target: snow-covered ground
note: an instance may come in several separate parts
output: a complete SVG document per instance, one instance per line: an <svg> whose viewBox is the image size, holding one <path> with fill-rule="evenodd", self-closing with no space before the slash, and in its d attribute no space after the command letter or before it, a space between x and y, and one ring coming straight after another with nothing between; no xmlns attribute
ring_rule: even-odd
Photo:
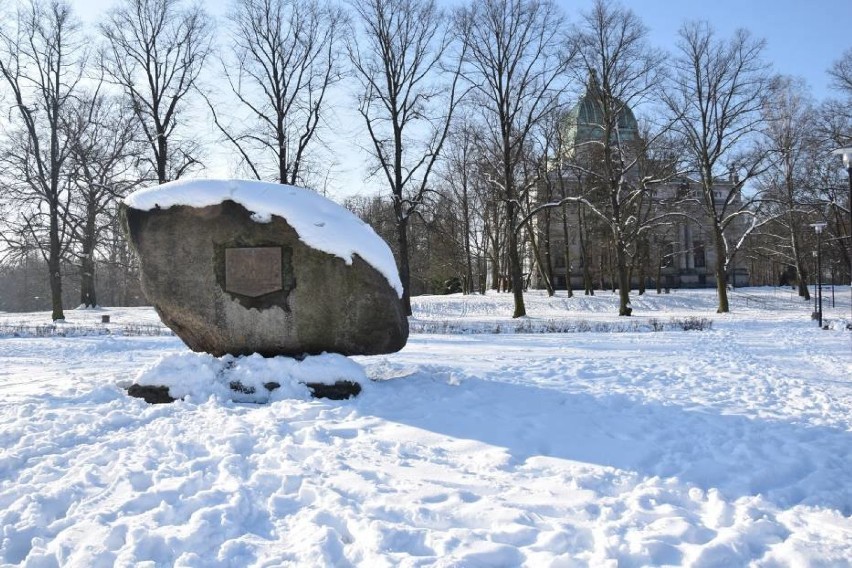
<svg viewBox="0 0 852 568"><path fill-rule="evenodd" d="M160 334L156 313L146 308L67 311L67 323L43 328L49 314L0 314L0 565L53 566L630 566L659 565L728 566L842 566L852 564L852 333L844 329L851 318L849 286L823 298L829 330L820 330L809 317L814 305L799 301L788 289L741 289L732 293L732 314L716 315L712 289L632 296L636 326L624 328L611 293L571 298L526 294L529 317L520 330L542 331L553 325L575 330L606 329L610 332L517 334L509 295L414 297L413 333L406 348L398 354L355 358L372 380L358 398L346 401L313 400L297 389L264 405L238 403L215 388L169 405L151 406L125 395L122 388L138 376L194 359L176 337ZM702 331L652 331L654 324L689 317L710 318L713 328ZM430 328L466 334L422 334Z"/></svg>

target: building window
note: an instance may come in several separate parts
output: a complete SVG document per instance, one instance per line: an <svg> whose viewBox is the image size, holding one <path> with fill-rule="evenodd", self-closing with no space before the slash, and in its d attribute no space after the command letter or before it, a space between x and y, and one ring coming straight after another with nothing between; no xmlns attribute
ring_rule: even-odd
<svg viewBox="0 0 852 568"><path fill-rule="evenodd" d="M700 241L694 241L693 246L694 264L695 268L706 268L706 262L705 249L703 243Z"/></svg>

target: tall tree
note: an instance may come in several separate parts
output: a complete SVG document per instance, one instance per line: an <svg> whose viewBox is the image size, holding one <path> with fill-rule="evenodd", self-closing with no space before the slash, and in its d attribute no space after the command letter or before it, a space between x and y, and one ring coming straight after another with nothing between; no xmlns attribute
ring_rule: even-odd
<svg viewBox="0 0 852 568"><path fill-rule="evenodd" d="M473 187L475 171L475 153L476 149L474 128L470 123L463 121L450 136L449 147L444 160L444 168L442 176L458 209L462 225L461 230L461 237L464 260L463 293L468 295L474 291L474 282L473 249L472 242L475 238L474 231L475 222L473 209L475 194Z"/></svg>
<svg viewBox="0 0 852 568"><path fill-rule="evenodd" d="M767 68L762 59L765 41L754 39L746 30L737 30L730 39L719 39L708 22L689 22L679 30L678 55L673 63L674 76L665 96L677 129L683 137L694 169L700 181L701 202L708 229L712 235L716 259L715 272L719 313L728 313L727 272L737 250L750 230L755 228L755 211L742 192L743 186L764 169L765 155L752 141L760 128L769 79ZM723 187L718 182L726 172L733 182Z"/></svg>
<svg viewBox="0 0 852 568"><path fill-rule="evenodd" d="M535 187L537 179L524 179L523 163L531 149L531 137L534 130L543 126L548 116L558 110L566 85L566 71L572 58L564 35L565 21L553 3L546 0L485 0L472 2L458 13L457 19L460 32L468 37L469 47L463 74L473 88L489 147L494 149L492 182L499 193L506 229L510 279L514 300L513 318L526 315L523 293L523 280L519 234L523 227L520 218L521 205L525 200L523 193Z"/></svg>
<svg viewBox="0 0 852 568"><path fill-rule="evenodd" d="M212 28L211 20L199 4L184 8L182 0L122 0L99 27L106 40L105 69L113 81L125 90L131 101L136 118L144 132L150 148L149 161L159 184L180 178L190 168L200 165L198 144L188 135L181 138L178 128L188 107L186 99L193 90L205 61L210 51Z"/></svg>
<svg viewBox="0 0 852 568"><path fill-rule="evenodd" d="M771 93L763 110L763 118L767 149L770 153L769 167L759 180L777 209L778 222L772 224L783 231L784 235L773 235L783 239L784 244L779 243L775 250L783 255L784 261L795 269L798 283L798 294L806 300L810 299L807 284L803 246L807 223L808 205L811 200L812 181L808 171L808 163L817 157L818 149L817 134L814 129L816 116L804 82L787 77L777 77L773 82Z"/></svg>
<svg viewBox="0 0 852 568"><path fill-rule="evenodd" d="M232 55L222 60L223 73L239 105L236 114L228 125L212 103L210 107L216 124L241 155L244 166L258 179L270 177L283 184L308 185L311 166L318 166L319 160L311 160L308 148L318 137L318 129L327 114L329 88L342 78L340 41L346 28L345 15L341 9L315 0L238 0L234 5L232 13L231 43L226 47Z"/></svg>
<svg viewBox="0 0 852 568"><path fill-rule="evenodd" d="M569 165L583 175L592 197L583 198L584 203L609 231L614 250L614 264L619 290L619 316L629 316L632 312L629 296L631 259L640 236L658 221L660 217L650 215L650 187L661 180L643 176L653 173L639 171L647 141L643 140L631 108L646 102L660 90L664 55L647 44L647 29L638 17L629 9L597 0L591 11L583 15L576 37L579 44L580 72L590 78L583 104L591 105L592 110L576 128L586 130L589 139L578 140L572 153L587 156L586 160L572 160Z"/></svg>
<svg viewBox="0 0 852 568"><path fill-rule="evenodd" d="M566 130L563 116L556 115L550 120L544 132L544 138L547 142L545 154L548 173L544 178L545 199L552 202L557 196L563 203L556 215L556 219L550 219L550 224L557 222L561 235L561 250L555 251L549 251L549 258L556 254L558 259L555 264L561 263L564 267L565 273L565 287L568 298L573 297L571 241L573 232L574 241L581 228L579 224L570 220L569 199L572 189L569 185L565 174L568 170L567 166L566 139ZM547 227L545 231L550 232L551 228Z"/></svg>
<svg viewBox="0 0 852 568"><path fill-rule="evenodd" d="M4 234L8 246L21 245L23 252L34 243L45 259L49 275L53 320L63 320L61 261L71 243L68 210L70 193L67 164L71 151L71 141L64 126L70 117L70 110L82 79L87 53L79 26L68 4L60 1L43 2L34 0L28 4L19 6L14 22L10 27L0 27L0 74L8 87L13 105L12 110L13 124L7 125L5 134L9 142L2 158L6 172L11 174L6 180L20 215L11 222L16 226Z"/></svg>
<svg viewBox="0 0 852 568"><path fill-rule="evenodd" d="M849 125L852 121L852 48L846 50L828 71L832 79L832 86L843 95L843 99L839 101L827 101L822 109L825 139L833 143L835 148L842 147L847 148L852 146L852 130ZM831 202L834 212L834 224L840 237L846 241L847 247L843 252L849 272L850 282L852 282L852 165L846 169L849 192L838 192L846 195L838 199L832 198ZM845 214L843 214L842 201L846 201Z"/></svg>
<svg viewBox="0 0 852 568"><path fill-rule="evenodd" d="M97 91L82 93L78 99L69 125L72 135L70 173L75 190L72 206L73 225L77 244L75 248L80 268L80 290L81 304L90 308L98 305L95 274L97 252L106 243L115 224L113 219L118 201L140 182L142 175L139 167L144 151L138 135L138 127L127 101L120 97L105 95Z"/></svg>
<svg viewBox="0 0 852 568"><path fill-rule="evenodd" d="M808 164L808 179L813 181L820 190L812 193L812 200L820 204L820 213L826 216L825 220L828 224L828 234L823 235L824 246L835 248L847 269L847 276L852 277L852 190L848 171L844 168L840 157L832 154L835 149L852 147L852 94L845 100L827 100L817 107L817 118L815 132L818 138L819 150L818 158Z"/></svg>
<svg viewBox="0 0 852 568"><path fill-rule="evenodd" d="M439 79L452 45L452 37L448 32L445 15L436 7L434 0L368 0L352 4L361 29L348 44L350 58L360 85L358 109L366 124L371 144L370 151L376 163L374 173L384 176L391 192L396 222L399 270L404 290L402 300L407 313L411 315L408 230L409 220L422 204L429 189L429 180L448 133L453 113L460 99L457 89L458 67L449 65L449 85ZM464 52L464 44L458 48Z"/></svg>

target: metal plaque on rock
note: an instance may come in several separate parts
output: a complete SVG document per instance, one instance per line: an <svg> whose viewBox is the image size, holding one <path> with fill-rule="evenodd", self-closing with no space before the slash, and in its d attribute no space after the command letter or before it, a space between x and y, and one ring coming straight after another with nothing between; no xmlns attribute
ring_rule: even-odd
<svg viewBox="0 0 852 568"><path fill-rule="evenodd" d="M225 248L225 291L232 293L252 297L256 297L282 290L282 247L247 247L245 248Z"/></svg>

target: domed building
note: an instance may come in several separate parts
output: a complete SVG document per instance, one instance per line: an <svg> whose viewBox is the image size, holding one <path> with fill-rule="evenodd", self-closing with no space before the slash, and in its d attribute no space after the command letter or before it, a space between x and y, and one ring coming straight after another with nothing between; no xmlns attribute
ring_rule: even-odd
<svg viewBox="0 0 852 568"><path fill-rule="evenodd" d="M594 187L594 173L603 161L604 140L608 133L615 148L630 161L637 157L637 164L623 173L627 184L635 186L651 162L643 153L645 146L632 108L620 100L603 96L596 74L591 72L583 96L562 118L560 158L552 163L548 191L539 190L539 201L582 195L591 201L599 200L598 209L607 209L607 187ZM679 214L636 241L636 263L632 275L633 287L655 286L662 288L715 286L715 253L712 237L700 223L703 213L700 203L700 184L685 177L657 184L648 189L645 213L654 217L671 211ZM572 289L605 289L615 286L614 253L609 243L610 232L589 209L576 202L570 202L560 208L547 211L533 228L539 237L531 239L537 249L530 257L536 260L530 270L530 282L533 287L545 288L545 270L555 290L566 289L569 279ZM720 204L725 200L736 182L733 173L728 181L718 182L714 197ZM748 271L734 267L728 281L736 286L748 285ZM741 196L737 193L731 206L737 206ZM733 232L745 230L743 226L731 226ZM607 116L613 116L612 124L607 124Z"/></svg>

